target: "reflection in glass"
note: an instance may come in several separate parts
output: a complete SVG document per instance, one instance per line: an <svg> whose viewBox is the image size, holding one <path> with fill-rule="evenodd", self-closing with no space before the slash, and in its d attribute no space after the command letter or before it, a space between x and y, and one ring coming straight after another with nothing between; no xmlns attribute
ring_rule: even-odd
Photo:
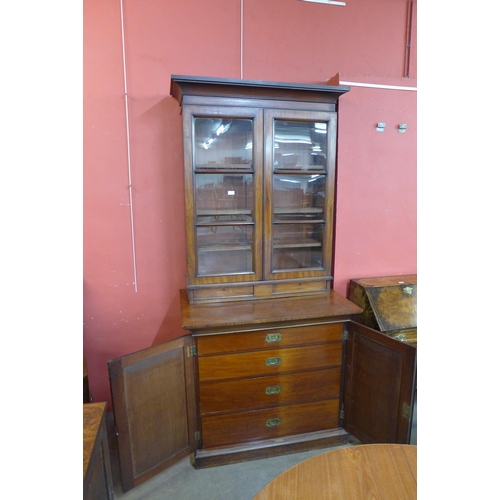
<svg viewBox="0 0 500 500"><path fill-rule="evenodd" d="M229 216L223 220L252 221L253 197L253 174L247 174L236 175L230 174L196 174L195 178L197 223L208 222L210 219L214 221L222 221L221 216Z"/></svg>
<svg viewBox="0 0 500 500"><path fill-rule="evenodd" d="M324 216L325 190L325 180L326 176L321 174L299 175L275 174L273 181L273 195L274 205L273 209L274 221L295 220L321 220Z"/></svg>
<svg viewBox="0 0 500 500"><path fill-rule="evenodd" d="M278 224L273 227L273 270L312 268L320 269L323 268L322 253L322 243L324 224Z"/></svg>
<svg viewBox="0 0 500 500"><path fill-rule="evenodd" d="M326 165L327 139L327 123L323 122L303 122L297 121L275 120L274 125L274 169L307 170L325 171Z"/></svg>
<svg viewBox="0 0 500 500"><path fill-rule="evenodd" d="M214 118L194 118L195 149L194 154L195 169L252 169L253 134L252 129L252 120L246 119Z"/></svg>
<svg viewBox="0 0 500 500"><path fill-rule="evenodd" d="M212 225L210 226L199 226L196 230L196 238L198 257L197 261L198 265L197 272L198 276L206 276L233 273L252 272L252 238L253 226L247 225Z"/></svg>

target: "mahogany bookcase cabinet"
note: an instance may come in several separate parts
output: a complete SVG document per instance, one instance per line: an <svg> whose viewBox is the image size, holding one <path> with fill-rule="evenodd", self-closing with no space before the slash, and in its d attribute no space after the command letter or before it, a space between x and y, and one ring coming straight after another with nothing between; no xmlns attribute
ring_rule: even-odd
<svg viewBox="0 0 500 500"><path fill-rule="evenodd" d="M191 453L195 468L218 465L345 443L351 430L348 419L350 400L355 400L368 427L379 417L377 405L360 406L358 394L370 397L365 378L360 392L352 373L359 372L360 364L373 362L362 349L354 354L352 338L373 334L368 327L350 321L362 309L331 289L334 230L335 182L338 98L350 89L346 87L172 76L171 93L182 106L187 250L187 288L180 291L182 325L189 333L184 337L108 362L118 440L122 485L124 492ZM408 442L408 421L395 417L383 439L395 442ZM389 385L396 386L414 373L400 373Z"/></svg>

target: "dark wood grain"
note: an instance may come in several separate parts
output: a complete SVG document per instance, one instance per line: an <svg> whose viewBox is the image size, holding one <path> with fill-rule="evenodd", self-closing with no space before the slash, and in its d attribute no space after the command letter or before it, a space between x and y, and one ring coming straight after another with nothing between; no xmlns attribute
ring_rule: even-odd
<svg viewBox="0 0 500 500"><path fill-rule="evenodd" d="M183 328L190 330L194 333L211 332L221 332L235 330L241 331L247 328L258 328L265 324L271 327L275 325L296 325L302 323L340 322L349 319L351 315L361 313L362 309L333 290L328 293L310 297L277 298L270 300L207 304L189 304L186 290L180 290L181 306L181 318Z"/></svg>
<svg viewBox="0 0 500 500"><path fill-rule="evenodd" d="M341 367L312 371L237 380L207 383L200 383L199 390L199 406L201 415L213 413L230 412L260 408L318 400L331 399L340 396L340 387Z"/></svg>
<svg viewBox="0 0 500 500"><path fill-rule="evenodd" d="M341 341L344 327L344 323L335 323L310 326L284 327L277 327L270 330L261 330L223 335L216 335L198 336L196 340L198 356L202 356L211 354L235 352L252 350L271 349L286 347Z"/></svg>
<svg viewBox="0 0 500 500"><path fill-rule="evenodd" d="M261 98L292 101L296 101L300 103L314 102L327 103L336 103L339 96L349 91L351 87L301 83L260 81L254 80L232 79L179 75L172 75L170 93L181 105L186 96L226 96L231 95L238 98L249 98L256 99Z"/></svg>
<svg viewBox="0 0 500 500"><path fill-rule="evenodd" d="M118 442L122 487L125 492L192 452L195 446L194 431L194 386L192 362L189 352L191 340L188 336L110 361L109 366L115 420L118 432Z"/></svg>
<svg viewBox="0 0 500 500"><path fill-rule="evenodd" d="M298 371L303 371L336 366L340 366L342 362L342 343L336 343L300 347L255 351L225 355L200 357L198 361L199 382L237 378L245 378L263 375L272 375ZM278 359L278 365L269 364Z"/></svg>
<svg viewBox="0 0 500 500"><path fill-rule="evenodd" d="M99 403L89 403L83 405L83 500L112 500L114 496L113 484L105 420L106 402Z"/></svg>
<svg viewBox="0 0 500 500"><path fill-rule="evenodd" d="M416 349L412 346L396 340L380 332L352 321L349 325L349 335L347 346L345 385L344 392L345 416L343 427L364 443L399 443L406 444L410 442L410 436L416 380ZM405 416L404 405L410 409L409 414Z"/></svg>
<svg viewBox="0 0 500 500"><path fill-rule="evenodd" d="M194 467L198 469L203 468L230 464L250 460L266 458L318 449L344 445L346 444L349 436L347 432L341 428L330 429L330 430L298 434L289 436L285 436L275 439L254 440L250 442L216 448L196 449L195 456Z"/></svg>
<svg viewBox="0 0 500 500"><path fill-rule="evenodd" d="M316 431L331 429L338 427L339 415L339 399L333 399L324 401L284 406L279 406L274 408L212 416L202 417L201 422L203 447L216 447L242 443L262 439L275 439L281 437ZM279 419L279 424L274 427L270 427L265 424L271 419Z"/></svg>

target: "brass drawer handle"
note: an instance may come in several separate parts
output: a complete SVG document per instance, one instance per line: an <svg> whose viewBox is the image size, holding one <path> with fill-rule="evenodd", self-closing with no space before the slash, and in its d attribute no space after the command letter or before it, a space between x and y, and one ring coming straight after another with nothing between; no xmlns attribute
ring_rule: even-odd
<svg viewBox="0 0 500 500"><path fill-rule="evenodd" d="M281 419L279 418L271 418L266 421L266 426L269 427L275 427L281 424Z"/></svg>
<svg viewBox="0 0 500 500"><path fill-rule="evenodd" d="M281 358L279 357L269 357L271 358L267 358L265 363L267 367L268 366L277 366L281 364Z"/></svg>
<svg viewBox="0 0 500 500"><path fill-rule="evenodd" d="M266 335L265 340L267 343L271 343L280 342L282 339L282 335L279 333L271 333Z"/></svg>
<svg viewBox="0 0 500 500"><path fill-rule="evenodd" d="M277 394L281 392L281 389L279 385L275 386L270 386L265 389L265 393L268 395L272 395Z"/></svg>

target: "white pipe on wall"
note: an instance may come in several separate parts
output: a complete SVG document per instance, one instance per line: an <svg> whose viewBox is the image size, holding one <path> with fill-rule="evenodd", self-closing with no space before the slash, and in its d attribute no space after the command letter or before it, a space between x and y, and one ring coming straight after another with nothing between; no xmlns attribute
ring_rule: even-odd
<svg viewBox="0 0 500 500"><path fill-rule="evenodd" d="M240 79L243 79L243 14L244 0L240 0Z"/></svg>
<svg viewBox="0 0 500 500"><path fill-rule="evenodd" d="M128 102L127 72L126 69L125 42L123 7L123 0L120 0L121 33L122 41L122 54L124 78L124 92L125 108L126 126L127 148L128 185L129 193L129 207L131 227L132 256L133 262L134 288L136 293L138 291L137 284L137 270L136 263L135 240L133 208L132 183L131 166L130 141L129 111Z"/></svg>
<svg viewBox="0 0 500 500"><path fill-rule="evenodd" d="M360 83L354 82L340 81L339 84L342 85L362 87L393 90L413 91L417 92L417 87L398 86L384 85L378 84Z"/></svg>

